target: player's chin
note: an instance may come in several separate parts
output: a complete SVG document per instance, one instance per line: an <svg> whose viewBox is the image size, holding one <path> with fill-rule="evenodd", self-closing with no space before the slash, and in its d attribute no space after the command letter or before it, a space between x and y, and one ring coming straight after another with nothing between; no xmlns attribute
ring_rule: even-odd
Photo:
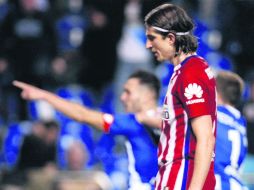
<svg viewBox="0 0 254 190"><path fill-rule="evenodd" d="M159 62L162 62L166 60L162 57L158 56L156 56L156 60Z"/></svg>
<svg viewBox="0 0 254 190"><path fill-rule="evenodd" d="M130 108L128 106L124 106L125 112L130 112Z"/></svg>

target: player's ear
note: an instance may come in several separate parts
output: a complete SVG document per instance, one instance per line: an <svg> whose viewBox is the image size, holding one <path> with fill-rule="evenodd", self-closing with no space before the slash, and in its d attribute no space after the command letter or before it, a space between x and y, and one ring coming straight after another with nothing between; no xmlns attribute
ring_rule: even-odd
<svg viewBox="0 0 254 190"><path fill-rule="evenodd" d="M169 41L169 43L174 44L176 39L175 40L175 35L173 33L169 33L168 32L167 37Z"/></svg>

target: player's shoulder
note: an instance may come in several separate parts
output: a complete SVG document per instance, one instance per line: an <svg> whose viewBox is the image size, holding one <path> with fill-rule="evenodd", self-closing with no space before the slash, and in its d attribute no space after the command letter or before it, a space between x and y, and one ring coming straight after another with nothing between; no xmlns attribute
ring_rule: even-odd
<svg viewBox="0 0 254 190"><path fill-rule="evenodd" d="M182 73L181 78L184 79L197 78L197 77L202 79L203 80L209 80L213 79L214 81L214 74L212 70L209 66L206 60L203 58L199 56L193 56L189 58L183 66L181 72Z"/></svg>
<svg viewBox="0 0 254 190"><path fill-rule="evenodd" d="M191 56L186 62L186 64L184 64L183 71L191 71L189 70L197 72L204 70L209 67L209 66L206 60L203 58L199 56Z"/></svg>
<svg viewBox="0 0 254 190"><path fill-rule="evenodd" d="M135 121L135 115L132 113L117 113L119 114L115 114L113 115L114 119L115 122L123 124L124 123L129 123L133 121Z"/></svg>

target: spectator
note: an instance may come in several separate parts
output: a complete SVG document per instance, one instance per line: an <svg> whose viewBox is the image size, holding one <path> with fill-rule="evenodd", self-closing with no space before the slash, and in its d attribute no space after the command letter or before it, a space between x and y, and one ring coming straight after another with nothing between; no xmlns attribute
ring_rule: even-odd
<svg viewBox="0 0 254 190"><path fill-rule="evenodd" d="M66 151L67 169L65 170L59 171L54 181L56 189L63 190L80 188L84 190L103 189L108 189L111 187L111 183L108 177L104 172L100 171L95 168L89 169L87 167L89 159L89 153L84 143L78 140L74 140L69 146Z"/></svg>
<svg viewBox="0 0 254 190"><path fill-rule="evenodd" d="M85 2L88 12L89 27L82 45L82 53L87 60L87 64L84 64L79 75L80 79L80 83L85 85L91 88L96 92L100 92L104 86L112 82L113 77L115 72L116 60L116 45L121 35L123 19L123 8L126 1L112 0L86 0ZM98 40L101 43L98 46ZM98 52L101 54L98 56Z"/></svg>
<svg viewBox="0 0 254 190"><path fill-rule="evenodd" d="M20 79L27 81L38 79L38 75L42 74L41 72L45 71L44 66L39 64L46 64L47 60L52 56L55 55L56 49L55 38L55 34L52 22L47 16L45 12L38 11L37 2L36 0L19 0L16 6L12 9L10 11L3 23L1 27L0 39L2 44L0 53L3 55L7 55L15 74L15 78Z"/></svg>
<svg viewBox="0 0 254 190"><path fill-rule="evenodd" d="M51 61L49 65L48 71L49 71L48 75L42 82L42 86L46 89L51 91L55 91L59 88L67 86L71 84L77 84L77 80L78 66L81 62L80 63L80 59L76 53L76 55L67 53L63 53L54 57Z"/></svg>
<svg viewBox="0 0 254 190"><path fill-rule="evenodd" d="M247 121L247 127L248 145L248 153L254 155L254 143L252 139L254 138L254 77L253 72L248 80L249 86L249 99L244 103L243 108L243 113Z"/></svg>
<svg viewBox="0 0 254 190"><path fill-rule="evenodd" d="M56 190L112 190L112 186L109 179L106 174L100 171L85 171L87 172L82 172L78 173L74 172L64 172L59 174L54 181L54 184L53 189Z"/></svg>
<svg viewBox="0 0 254 190"><path fill-rule="evenodd" d="M4 0L0 1L0 25L1 23L4 19L8 12L10 7L9 2L7 0Z"/></svg>
<svg viewBox="0 0 254 190"><path fill-rule="evenodd" d="M154 65L153 62L154 61L150 52L145 47L145 29L143 25L143 21L141 17L142 5L143 2L135 0L128 0L124 8L124 21L121 38L117 44L117 57L118 59L117 63L117 67L115 75L114 85L115 91L116 96L119 97L121 93L122 86L130 74L140 69L151 71ZM123 108L118 100L114 100L116 101L116 111L123 111Z"/></svg>
<svg viewBox="0 0 254 190"><path fill-rule="evenodd" d="M48 121L50 122L35 122L33 128L32 132L30 135L26 136L22 144L20 154L17 165L17 170L27 170L36 168L45 167L47 164L52 163L56 165L56 142L58 134L58 125L57 123L53 121Z"/></svg>
<svg viewBox="0 0 254 190"><path fill-rule="evenodd" d="M66 152L67 168L68 170L75 171L81 171L85 169L88 161L89 159L89 153L86 151L88 151L84 144L80 141L75 141L71 143Z"/></svg>
<svg viewBox="0 0 254 190"><path fill-rule="evenodd" d="M57 36L58 37L57 42L58 53L72 52L76 52L80 53L79 49L85 37L86 31L88 26L87 25L87 13L85 9L84 8L83 1L81 0L68 0L65 6L66 7L64 10L62 15L56 20L56 24Z"/></svg>
<svg viewBox="0 0 254 190"><path fill-rule="evenodd" d="M10 68L10 66L8 60L4 58L0 58L0 125L5 125L12 121L14 121L18 119L18 113L17 108L18 110L17 95L15 92L16 92L11 86L11 82L14 78L13 74Z"/></svg>
<svg viewBox="0 0 254 190"><path fill-rule="evenodd" d="M45 76L48 62L52 56L56 54L55 32L53 27L52 22L48 17L47 13L39 11L37 5L37 0L19 0L13 8L9 12L5 19L4 19L0 29L0 41L1 45L0 50L0 56L6 56L7 60L10 64L10 67L14 74L14 77L23 81L32 81L37 84L41 83L40 82L41 78ZM21 104L20 117L19 119L27 119L25 104L22 100Z"/></svg>
<svg viewBox="0 0 254 190"><path fill-rule="evenodd" d="M45 122L37 121L33 123L31 134L25 136L21 145L19 156L18 160L14 169L9 171L3 176L2 183L5 184L10 184L15 185L21 187L25 187L30 185L31 181L35 183L39 182L37 180L33 180L33 177L42 173L46 178L54 172L51 171L56 171L56 143L58 131L58 124L53 121ZM42 182L44 180L41 178Z"/></svg>

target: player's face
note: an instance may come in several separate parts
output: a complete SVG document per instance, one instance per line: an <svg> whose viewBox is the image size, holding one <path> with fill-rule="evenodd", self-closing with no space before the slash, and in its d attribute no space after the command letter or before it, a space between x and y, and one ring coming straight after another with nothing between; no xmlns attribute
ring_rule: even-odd
<svg viewBox="0 0 254 190"><path fill-rule="evenodd" d="M124 86L124 88L121 96L121 100L125 108L126 112L130 112L135 113L141 110L143 95L142 89L142 85L140 85L139 80L135 78L130 78L132 79L128 79Z"/></svg>
<svg viewBox="0 0 254 190"><path fill-rule="evenodd" d="M163 61L167 60L171 61L174 56L175 52L174 43L174 39L172 39L172 35L165 37L160 34L156 33L154 29L152 27L148 27L146 30L147 41L146 42L146 48L151 50L152 52L155 56L158 61Z"/></svg>

